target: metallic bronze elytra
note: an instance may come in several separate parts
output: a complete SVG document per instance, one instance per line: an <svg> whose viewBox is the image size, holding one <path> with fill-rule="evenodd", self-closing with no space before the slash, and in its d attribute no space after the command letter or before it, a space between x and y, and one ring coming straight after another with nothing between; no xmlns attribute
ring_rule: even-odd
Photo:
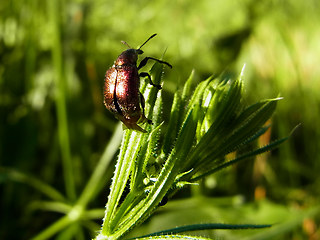
<svg viewBox="0 0 320 240"><path fill-rule="evenodd" d="M108 69L105 76L104 95L104 104L108 110L109 110L120 120L125 124L127 128L143 132L147 132L136 124L147 121L149 124L153 124L151 120L146 118L144 111L144 96L139 92L140 77L148 77L149 81L151 85L161 89L161 85L156 85L152 82L151 77L148 72L138 72L141 68L145 66L150 59L166 65L172 68L172 66L168 63L152 57L146 57L137 65L138 55L144 54L141 48L157 34L153 34L137 49L132 49L126 42L122 42L130 48L120 54L111 68Z"/></svg>

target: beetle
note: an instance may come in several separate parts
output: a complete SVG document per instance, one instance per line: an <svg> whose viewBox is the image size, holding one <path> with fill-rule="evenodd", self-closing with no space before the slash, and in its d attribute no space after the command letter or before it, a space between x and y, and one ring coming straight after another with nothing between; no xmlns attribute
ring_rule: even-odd
<svg viewBox="0 0 320 240"><path fill-rule="evenodd" d="M146 65L149 60L153 60L166 65L172 68L172 65L167 62L151 57L145 57L137 66L138 55L143 54L142 47L151 39L157 35L153 33L139 48L135 49L131 48L127 43L122 41L122 43L129 47L128 49L122 52L118 57L111 68L106 71L104 83L104 106L115 115L118 119L122 121L127 128L146 133L146 131L137 124L148 121L147 122L152 125L152 121L145 116L144 108L145 106L145 101L143 96L139 90L140 82L140 77L147 77L151 85L161 90L161 86L153 83L148 72L139 72L140 69Z"/></svg>

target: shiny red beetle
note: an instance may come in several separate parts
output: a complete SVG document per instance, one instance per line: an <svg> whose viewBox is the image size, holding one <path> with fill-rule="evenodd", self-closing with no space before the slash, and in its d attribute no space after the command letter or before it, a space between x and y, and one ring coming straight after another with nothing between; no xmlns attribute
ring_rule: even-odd
<svg viewBox="0 0 320 240"><path fill-rule="evenodd" d="M140 77L148 77L151 85L161 89L161 85L155 85L152 81L150 75L146 72L137 72L147 64L148 60L153 60L166 65L172 68L172 66L168 63L152 57L145 57L137 67L137 63L138 55L143 54L141 47L144 45L157 34L153 34L137 49L132 49L126 42L122 42L130 48L120 54L111 68L107 70L105 77L104 90L104 104L108 110L109 110L120 120L125 124L127 128L143 132L147 132L136 124L147 121L152 124L151 120L147 119L144 113L144 96L139 92L140 81Z"/></svg>

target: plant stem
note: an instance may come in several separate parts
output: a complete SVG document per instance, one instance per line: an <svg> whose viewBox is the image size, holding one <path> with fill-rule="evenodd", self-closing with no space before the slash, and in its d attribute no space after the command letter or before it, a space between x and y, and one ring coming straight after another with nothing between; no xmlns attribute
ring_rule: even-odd
<svg viewBox="0 0 320 240"><path fill-rule="evenodd" d="M63 229L70 224L71 221L67 214L65 216L61 218L49 227L47 228L39 234L33 238L31 239L34 240L44 240L49 238L55 234Z"/></svg>

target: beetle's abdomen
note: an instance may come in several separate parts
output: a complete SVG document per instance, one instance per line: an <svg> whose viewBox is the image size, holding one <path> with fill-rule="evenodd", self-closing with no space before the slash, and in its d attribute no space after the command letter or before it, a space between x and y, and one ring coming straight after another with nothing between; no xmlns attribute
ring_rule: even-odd
<svg viewBox="0 0 320 240"><path fill-rule="evenodd" d="M141 112L140 105L139 88L140 84L138 72L135 66L129 66L125 65L117 70L118 75L117 76L116 91L117 101L119 106L123 113L123 115L127 120L131 120L135 122L140 118Z"/></svg>
<svg viewBox="0 0 320 240"><path fill-rule="evenodd" d="M116 84L117 76L117 70L113 67L111 67L111 68L107 70L105 77L104 88L104 104L108 110L109 110L114 113L117 113L114 103L114 93Z"/></svg>
<svg viewBox="0 0 320 240"><path fill-rule="evenodd" d="M104 98L105 106L112 112L118 116L118 118L124 122L132 123L136 123L139 119L141 115L140 101L139 90L139 77L138 72L135 66L129 65L124 65L120 66L114 66L107 71L105 81Z"/></svg>

